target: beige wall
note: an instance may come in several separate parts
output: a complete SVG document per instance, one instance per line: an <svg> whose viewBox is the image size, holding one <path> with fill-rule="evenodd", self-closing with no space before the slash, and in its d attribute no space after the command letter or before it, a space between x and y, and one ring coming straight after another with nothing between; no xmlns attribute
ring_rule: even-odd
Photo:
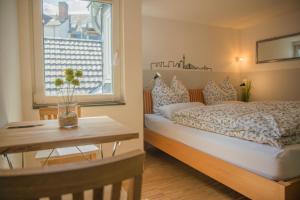
<svg viewBox="0 0 300 200"><path fill-rule="evenodd" d="M299 18L300 20L300 11L283 16L280 16L267 22L247 29L241 30L241 53L246 59L244 63L241 63L242 77L247 77L253 81L252 100L270 100L274 99L283 100L300 100L300 91L299 87L300 83L300 60L288 61L272 63L256 64L255 58L256 51L255 47L257 39L258 40L300 32Z"/></svg>
<svg viewBox="0 0 300 200"><path fill-rule="evenodd" d="M243 72L251 71L272 70L277 69L300 68L300 60L296 61L289 61L273 63L260 64L256 64L256 41L259 40L275 37L295 33L300 32L300 27L299 23L300 15L300 11L292 13L286 15L277 17L262 24L246 29L241 30L241 54L246 58L246 62L243 64L242 69Z"/></svg>
<svg viewBox="0 0 300 200"><path fill-rule="evenodd" d="M220 72L237 71L237 63L234 61L235 57L239 55L239 31L227 28L221 28L178 21L143 16L143 65L144 69L150 69L150 62L167 61L171 60L178 61L181 59L183 54L185 54L187 61L197 66L201 67L204 65L212 66L214 70Z"/></svg>
<svg viewBox="0 0 300 200"><path fill-rule="evenodd" d="M300 100L300 68L296 68L294 69L279 70L257 71L253 71L245 73L244 75L251 80L253 85L252 92L252 99L255 100Z"/></svg>
<svg viewBox="0 0 300 200"><path fill-rule="evenodd" d="M240 82L240 78L239 73L229 72L211 72L189 71L183 71L175 70L177 71L158 70L154 71L150 70L145 70L143 71L144 83L144 88L148 90L152 89L153 83L153 81L151 81L157 71L158 72L162 75L164 81L168 84L170 83L174 75L175 76L176 76L178 80L181 80L184 85L188 88L191 89L203 88L208 81L210 80L214 80L218 83L221 83L224 79L225 77L229 76L232 82L235 86L237 89Z"/></svg>
<svg viewBox="0 0 300 200"><path fill-rule="evenodd" d="M174 75L180 80L189 88L203 88L208 80L215 80L220 83L226 76L230 77L238 89L239 81L240 83L239 68L239 64L235 61L235 57L239 55L239 31L227 28L221 28L172 20L149 17L143 16L143 65L144 69L143 74L144 84L144 88L151 89L154 84L150 82L157 70L160 73L165 81L169 83ZM170 60L179 61L184 53L186 56L186 61L194 65L201 67L204 65L213 66L213 72L212 72L177 70L159 70L157 69L150 71L150 62L164 61L166 62Z"/></svg>
<svg viewBox="0 0 300 200"><path fill-rule="evenodd" d="M256 64L256 41L264 39L293 33L300 32L299 20L300 18L300 11L296 12L274 18L259 25L246 29L236 30L189 23L143 16L143 56L144 78L144 87L146 86L156 70L150 72L150 62L159 61L178 60L184 52L188 61L196 65L202 66L205 64L214 66L214 72L174 71L160 71L168 82L175 73L188 87L203 87L207 81L211 79L219 81L228 75L233 79L234 84L238 87L239 82L244 78L250 78L253 83L252 100L300 100L300 89L296 86L300 85L300 60L296 61L289 61L274 63L260 64ZM238 63L234 60L236 56L244 57L245 61Z"/></svg>

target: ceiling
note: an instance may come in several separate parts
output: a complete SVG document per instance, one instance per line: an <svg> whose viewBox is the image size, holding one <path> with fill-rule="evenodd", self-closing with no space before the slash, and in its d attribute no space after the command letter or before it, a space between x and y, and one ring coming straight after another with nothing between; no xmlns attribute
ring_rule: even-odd
<svg viewBox="0 0 300 200"><path fill-rule="evenodd" d="M273 17L282 15L300 10L300 0L143 0L142 11L144 16L150 16L154 17L178 20L196 23L222 27L234 28L238 29L245 28L258 24Z"/></svg>

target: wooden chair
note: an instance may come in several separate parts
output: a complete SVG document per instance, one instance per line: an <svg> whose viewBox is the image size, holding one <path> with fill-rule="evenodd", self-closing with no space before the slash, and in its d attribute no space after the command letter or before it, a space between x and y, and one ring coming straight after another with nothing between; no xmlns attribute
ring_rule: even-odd
<svg viewBox="0 0 300 200"><path fill-rule="evenodd" d="M143 168L144 154L141 150L137 150L121 155L102 160L96 160L88 162L81 162L74 164L51 166L46 168L28 169L0 170L0 200L11 200L38 199L48 197L52 200L57 200L61 199L61 196L67 194L72 194L73 200L83 200L84 198L84 191L90 190L94 191L91 199L98 200L103 199L104 190L104 186L112 185L112 190L110 197L111 200L116 200L120 199L120 194L122 183L126 180L130 179L132 184L132 195L129 199L137 200L141 199L141 189Z"/></svg>
<svg viewBox="0 0 300 200"><path fill-rule="evenodd" d="M40 120L46 120L57 119L58 115L58 111L57 107L43 107L45 108L40 108L39 111ZM81 118L81 111L80 106L77 106L76 112L79 118L80 116Z"/></svg>
<svg viewBox="0 0 300 200"><path fill-rule="evenodd" d="M97 158L97 154L98 148L96 145L85 145L85 146L81 148L79 147L59 148L60 151L56 151L52 153L51 155L52 150L48 150L38 151L35 157L40 161L42 165L51 165L62 164L80 161L85 160L94 160ZM47 107L43 108L39 108L39 115L41 120L46 120L57 119L58 117L58 111L57 107ZM79 106L77 106L76 111L78 117L81 117L81 110ZM62 155L58 152L67 152ZM50 154L51 154L50 158L48 158Z"/></svg>

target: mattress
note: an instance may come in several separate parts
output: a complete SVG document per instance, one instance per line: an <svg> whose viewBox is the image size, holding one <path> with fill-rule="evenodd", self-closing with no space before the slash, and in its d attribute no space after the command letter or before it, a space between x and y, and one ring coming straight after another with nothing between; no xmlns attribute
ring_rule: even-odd
<svg viewBox="0 0 300 200"><path fill-rule="evenodd" d="M164 136L182 143L193 148L228 162L235 165L272 180L288 180L300 176L300 144L296 144L287 146L282 149L280 149L270 146L236 138L218 134L197 129L176 124L173 122L159 115L153 114L145 114L145 126L149 129Z"/></svg>

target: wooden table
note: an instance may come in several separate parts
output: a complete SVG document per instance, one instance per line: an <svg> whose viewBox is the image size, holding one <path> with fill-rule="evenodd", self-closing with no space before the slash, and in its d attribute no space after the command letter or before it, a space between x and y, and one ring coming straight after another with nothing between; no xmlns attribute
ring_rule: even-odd
<svg viewBox="0 0 300 200"><path fill-rule="evenodd" d="M118 122L106 116L101 117L79 118L78 127L69 129L65 129L59 128L58 121L56 120L48 120L25 122L21 122L11 123L0 129L0 154L6 155L10 168L13 169L13 166L7 156L8 153L19 153L29 151L35 151L63 147L92 144L98 144L115 142L114 148L116 148L116 142L133 139L137 139L139 136L138 132L130 129ZM7 128L12 126L30 126L25 128ZM32 125L38 125L36 126L31 126Z"/></svg>
<svg viewBox="0 0 300 200"><path fill-rule="evenodd" d="M49 120L26 122L18 122L9 124L0 129L0 154L16 153L49 149L72 146L92 144L97 144L128 140L133 139L137 139L140 135L135 131L128 128L116 121L106 116L99 117L79 118L78 127L69 129L65 129L59 128L58 121L56 120ZM23 128L7 128L10 126L16 126L29 125L34 124L39 126Z"/></svg>

